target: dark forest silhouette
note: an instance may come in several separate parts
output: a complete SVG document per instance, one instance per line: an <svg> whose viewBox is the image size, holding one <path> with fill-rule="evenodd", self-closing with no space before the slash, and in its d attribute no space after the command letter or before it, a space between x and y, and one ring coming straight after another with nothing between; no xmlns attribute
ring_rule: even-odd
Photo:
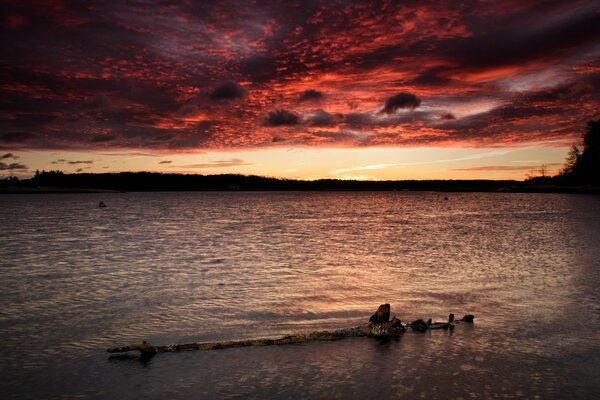
<svg viewBox="0 0 600 400"><path fill-rule="evenodd" d="M588 121L585 133L583 134L581 143L572 146L569 151L565 166L559 177L566 183L600 185L600 119L595 121Z"/></svg>
<svg viewBox="0 0 600 400"><path fill-rule="evenodd" d="M16 186L24 189L31 188L48 188L44 191L52 191L52 188L59 188L63 191L76 191L80 189L110 190L125 191L209 191L264 190L406 190L495 191L519 183L515 181L471 180L380 181L357 181L326 179L311 181L272 178L259 176L234 174L208 175L171 174L143 172L102 173L98 174L90 173L66 174L60 171L41 171L29 180L14 181L10 182L10 186Z"/></svg>

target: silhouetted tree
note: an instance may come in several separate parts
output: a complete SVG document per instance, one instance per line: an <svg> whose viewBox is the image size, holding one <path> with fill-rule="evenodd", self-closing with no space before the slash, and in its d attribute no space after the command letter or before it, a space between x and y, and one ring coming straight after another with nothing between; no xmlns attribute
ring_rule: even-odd
<svg viewBox="0 0 600 400"><path fill-rule="evenodd" d="M569 183L584 184L600 184L600 120L587 122L586 130L582 137L582 143L575 145L570 149L566 160L566 164L561 174L566 178Z"/></svg>
<svg viewBox="0 0 600 400"><path fill-rule="evenodd" d="M583 146L580 144L576 144L570 148L566 159L566 163L560 173L562 175L566 175L570 173L578 163L580 158L583 151Z"/></svg>

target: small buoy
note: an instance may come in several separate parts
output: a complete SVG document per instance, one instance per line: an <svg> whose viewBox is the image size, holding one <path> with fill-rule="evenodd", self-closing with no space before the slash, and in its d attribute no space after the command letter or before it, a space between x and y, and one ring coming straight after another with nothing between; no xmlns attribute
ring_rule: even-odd
<svg viewBox="0 0 600 400"><path fill-rule="evenodd" d="M447 200L445 201L449 200L447 196L446 197L445 195L444 200Z"/></svg>
<svg viewBox="0 0 600 400"><path fill-rule="evenodd" d="M98 207L102 207L100 208L106 207L106 204L102 201L100 201L98 205Z"/></svg>

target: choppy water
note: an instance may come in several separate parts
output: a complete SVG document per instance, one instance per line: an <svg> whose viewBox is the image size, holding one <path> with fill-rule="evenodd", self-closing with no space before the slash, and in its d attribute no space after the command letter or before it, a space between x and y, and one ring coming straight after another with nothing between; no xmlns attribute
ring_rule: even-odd
<svg viewBox="0 0 600 400"><path fill-rule="evenodd" d="M0 389L4 398L380 398L588 398L600 395L600 197L550 194L449 194L400 192L378 193L144 193L85 195L9 195L0 197ZM156 344L276 336L293 332L352 326L364 321L382 302L392 303L392 312L404 321L423 318L445 319L448 313L477 315L475 325L457 327L454 332L434 331L385 342L364 338L325 343L158 355L149 362L108 360L105 348L146 339ZM109 206L103 209L96 207L101 199Z"/></svg>

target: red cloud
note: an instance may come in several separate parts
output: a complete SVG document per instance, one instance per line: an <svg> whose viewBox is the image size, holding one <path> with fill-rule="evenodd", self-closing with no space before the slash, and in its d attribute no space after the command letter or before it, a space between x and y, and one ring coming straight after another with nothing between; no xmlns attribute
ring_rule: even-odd
<svg viewBox="0 0 600 400"><path fill-rule="evenodd" d="M3 23L3 66L0 78L3 111L0 116L0 149L139 149L193 151L288 145L323 146L410 146L445 145L490 146L576 138L586 120L598 118L600 73L597 39L600 34L597 2L560 2L542 6L527 2L448 5L434 0L413 6L385 0L375 6L364 4L311 4L301 7L282 1L243 6L236 2L201 2L163 5L151 4L123 6L118 0L91 5L71 5L67 2L8 2Z"/></svg>

